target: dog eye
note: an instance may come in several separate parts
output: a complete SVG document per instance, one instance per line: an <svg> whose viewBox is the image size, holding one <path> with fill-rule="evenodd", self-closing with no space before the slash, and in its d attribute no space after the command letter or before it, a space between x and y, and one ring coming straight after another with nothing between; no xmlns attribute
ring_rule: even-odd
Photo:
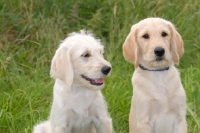
<svg viewBox="0 0 200 133"><path fill-rule="evenodd" d="M88 53L81 55L86 58L90 57L91 55Z"/></svg>
<svg viewBox="0 0 200 133"><path fill-rule="evenodd" d="M162 37L164 37L168 35L166 32L162 32Z"/></svg>
<svg viewBox="0 0 200 133"><path fill-rule="evenodd" d="M149 39L149 35L148 34L144 34L142 37L146 39Z"/></svg>

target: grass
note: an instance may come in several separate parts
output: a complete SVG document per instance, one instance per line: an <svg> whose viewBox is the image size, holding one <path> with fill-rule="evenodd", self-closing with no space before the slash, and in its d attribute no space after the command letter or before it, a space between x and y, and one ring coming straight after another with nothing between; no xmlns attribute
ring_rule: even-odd
<svg viewBox="0 0 200 133"><path fill-rule="evenodd" d="M124 60L122 53L122 45L132 25L142 19L149 17L162 17L171 21L175 24L185 43L185 53L180 62L179 68L181 75L182 82L187 94L187 113L188 133L199 133L200 129L200 81L200 28L198 28L200 23L200 2L197 0L190 1L184 0L160 0L156 1L142 0L130 0L126 1L114 0L66 0L42 0L38 1L28 0L1 0L0 3L0 86L0 133L27 133L32 132L33 125L48 118L52 100L52 89L54 81L49 77L50 62L60 41L64 39L68 33L82 29L90 30L105 42L105 58L111 62L113 67L112 76L106 79L106 84L103 93L108 104L110 114L113 120L113 125L116 133L128 133L128 117L132 92L131 77L134 70L133 65Z"/></svg>

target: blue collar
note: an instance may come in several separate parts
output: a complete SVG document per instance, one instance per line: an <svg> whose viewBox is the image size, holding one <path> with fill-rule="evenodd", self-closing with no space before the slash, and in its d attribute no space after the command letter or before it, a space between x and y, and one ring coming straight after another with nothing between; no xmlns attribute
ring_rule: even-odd
<svg viewBox="0 0 200 133"><path fill-rule="evenodd" d="M162 71L169 70L169 66L167 67L155 69L149 69L145 67L140 64L139 63L139 67L143 70L152 71Z"/></svg>

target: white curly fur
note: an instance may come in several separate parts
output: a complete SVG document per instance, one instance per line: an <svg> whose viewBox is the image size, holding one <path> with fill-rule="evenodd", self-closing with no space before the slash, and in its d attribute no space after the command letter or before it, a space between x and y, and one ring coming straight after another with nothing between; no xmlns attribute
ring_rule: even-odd
<svg viewBox="0 0 200 133"><path fill-rule="evenodd" d="M41 123L34 127L34 133L112 133L112 122L107 111L107 106L105 101L100 90L104 87L103 78L110 75L110 70L107 70L106 74L102 72L103 68L111 69L111 64L103 58L103 46L99 39L95 39L92 33L81 29L80 33L73 33L68 36L60 45L55 54L52 60L51 69L51 74L55 79L54 91L53 96L53 102L51 110L51 114L49 120ZM88 78L84 78L84 76ZM90 79L90 81L87 80Z"/></svg>

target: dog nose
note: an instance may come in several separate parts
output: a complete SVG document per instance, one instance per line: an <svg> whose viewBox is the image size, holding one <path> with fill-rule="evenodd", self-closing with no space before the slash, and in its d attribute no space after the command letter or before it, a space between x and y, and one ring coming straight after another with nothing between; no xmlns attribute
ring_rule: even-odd
<svg viewBox="0 0 200 133"><path fill-rule="evenodd" d="M165 51L166 50L162 47L156 47L154 50L154 54L155 52L156 56L160 56L159 57L164 55Z"/></svg>
<svg viewBox="0 0 200 133"><path fill-rule="evenodd" d="M102 73L106 75L110 72L111 68L112 67L106 66L104 66L101 70Z"/></svg>

